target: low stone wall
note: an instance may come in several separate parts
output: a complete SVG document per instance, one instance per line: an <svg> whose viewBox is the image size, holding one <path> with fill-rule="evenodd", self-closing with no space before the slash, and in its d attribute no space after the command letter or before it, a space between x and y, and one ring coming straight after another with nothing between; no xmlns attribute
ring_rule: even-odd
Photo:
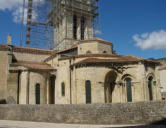
<svg viewBox="0 0 166 128"><path fill-rule="evenodd" d="M131 103L127 103L121 104L123 103L111 104L103 104L81 105L0 105L0 120L10 120L31 121L36 121L62 123L71 123L92 124L147 124L155 122L161 120L166 119L166 101L160 101L156 102L145 102Z"/></svg>

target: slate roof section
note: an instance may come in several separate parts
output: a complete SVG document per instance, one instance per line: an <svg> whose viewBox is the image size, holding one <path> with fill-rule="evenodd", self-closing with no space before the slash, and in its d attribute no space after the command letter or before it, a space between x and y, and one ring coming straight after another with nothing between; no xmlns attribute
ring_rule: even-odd
<svg viewBox="0 0 166 128"><path fill-rule="evenodd" d="M24 61L18 61L20 62L16 62L9 65L12 66L21 66L29 69L38 70L56 70L54 68L47 64L43 63L32 62Z"/></svg>

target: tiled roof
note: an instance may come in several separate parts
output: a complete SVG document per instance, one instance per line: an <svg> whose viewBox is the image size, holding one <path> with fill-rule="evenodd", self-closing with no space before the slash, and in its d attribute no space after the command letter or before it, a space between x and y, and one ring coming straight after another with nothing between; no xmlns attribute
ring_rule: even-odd
<svg viewBox="0 0 166 128"><path fill-rule="evenodd" d="M79 44L84 43L88 43L96 41L102 43L107 44L112 46L112 43L108 41L100 39L101 38L92 38L94 39L82 40L76 41L76 44L75 44L70 48L63 50L58 51L56 52L51 56L45 59L45 61L47 61L55 57L57 54L72 50L77 48Z"/></svg>
<svg viewBox="0 0 166 128"><path fill-rule="evenodd" d="M9 45L5 44L0 44L0 49L8 49L7 45L8 46Z"/></svg>
<svg viewBox="0 0 166 128"><path fill-rule="evenodd" d="M39 53L46 54L52 54L56 52L52 50L40 49L36 48L24 47L13 47L13 51L16 52L24 52L33 53L37 53L41 54Z"/></svg>
<svg viewBox="0 0 166 128"><path fill-rule="evenodd" d="M3 49L1 48L5 49L4 48L7 49L11 48L13 52L22 52L26 53L41 54L53 54L56 52L52 50L41 49L35 48L25 47L11 46L13 45L0 44L0 49Z"/></svg>
<svg viewBox="0 0 166 128"><path fill-rule="evenodd" d="M142 58L131 56L125 56L114 54L107 54L103 53L105 54L101 53L103 54L86 54L74 56L64 56L59 59L60 60L68 59L73 58L79 58L92 57L100 57L111 58L109 57L113 58L117 59L116 58L120 59L124 58L123 59L125 58L126 60L127 58L130 59L142 60Z"/></svg>
<svg viewBox="0 0 166 128"><path fill-rule="evenodd" d="M47 64L34 62L20 61L18 62L13 63L9 66L22 66L30 69L39 70L56 70L54 68Z"/></svg>
<svg viewBox="0 0 166 128"><path fill-rule="evenodd" d="M102 55L89 55L89 57L74 64L73 65L85 64L92 63L130 63L142 61L152 63L157 63L157 62L144 59L137 57L132 56L128 56L112 55L107 55L109 54L105 55L101 54ZM98 57L109 57L111 58L106 58L100 59L102 58L95 58Z"/></svg>
<svg viewBox="0 0 166 128"><path fill-rule="evenodd" d="M166 65L161 65L160 67L159 65L159 70L163 70L166 69Z"/></svg>

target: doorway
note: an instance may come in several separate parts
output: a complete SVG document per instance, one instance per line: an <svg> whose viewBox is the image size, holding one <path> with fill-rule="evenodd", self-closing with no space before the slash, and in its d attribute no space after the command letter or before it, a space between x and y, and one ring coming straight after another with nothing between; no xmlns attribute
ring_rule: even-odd
<svg viewBox="0 0 166 128"><path fill-rule="evenodd" d="M49 103L51 104L55 104L55 76L51 76L50 79L49 93Z"/></svg>

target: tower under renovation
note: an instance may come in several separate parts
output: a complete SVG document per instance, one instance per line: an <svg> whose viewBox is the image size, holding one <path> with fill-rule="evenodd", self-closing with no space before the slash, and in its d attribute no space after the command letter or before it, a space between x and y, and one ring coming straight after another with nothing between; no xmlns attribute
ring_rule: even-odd
<svg viewBox="0 0 166 128"><path fill-rule="evenodd" d="M44 0L46 1L37 0L40 2L32 1L34 0L29 0L28 8L27 29L27 42L28 44L36 42L40 45L44 43L45 44L50 44L50 47L52 44L53 49L57 50L61 50L69 48L79 40L84 40L93 38L96 35L95 30L98 29L98 0ZM44 40L42 40L43 43L40 43L42 38L48 38ZM37 14L36 19L32 16L36 14Z"/></svg>

